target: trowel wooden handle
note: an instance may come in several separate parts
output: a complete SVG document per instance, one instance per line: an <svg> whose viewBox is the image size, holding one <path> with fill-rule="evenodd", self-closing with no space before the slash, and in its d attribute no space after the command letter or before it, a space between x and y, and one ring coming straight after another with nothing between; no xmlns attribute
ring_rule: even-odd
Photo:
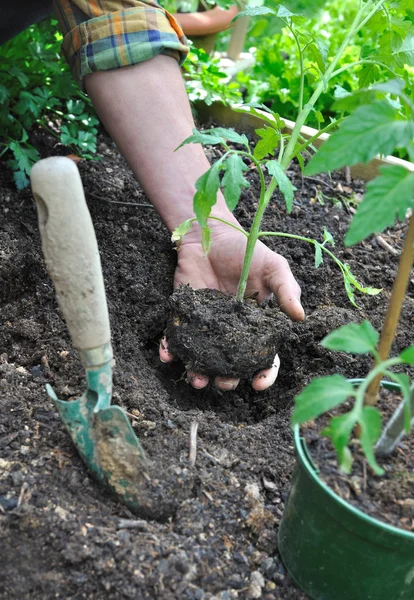
<svg viewBox="0 0 414 600"><path fill-rule="evenodd" d="M72 160L62 157L53 157L39 161L31 170L31 184L38 211L39 226L42 239L42 246L48 270L55 287L58 301L67 323L74 345L82 350L98 347L110 341L110 327L99 253L94 229L86 203L79 171Z"/></svg>

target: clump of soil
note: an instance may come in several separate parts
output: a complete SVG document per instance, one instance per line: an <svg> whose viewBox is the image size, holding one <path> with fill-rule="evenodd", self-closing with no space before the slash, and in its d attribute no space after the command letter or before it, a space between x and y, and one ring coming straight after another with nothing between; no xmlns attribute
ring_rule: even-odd
<svg viewBox="0 0 414 600"><path fill-rule="evenodd" d="M320 433L329 421L325 416L313 423L306 425L303 429L310 454L319 471L320 477L332 490L354 507L378 520L402 529L414 532L414 435L409 435L402 440L389 457L377 458L377 462L386 471L383 476L376 475L369 466L363 453L359 439L353 437L349 446L354 459L351 474L347 475L339 470L335 450L329 438L321 437ZM401 396L393 392L382 389L377 406L383 416L383 424L386 424L401 400ZM332 415L341 414L351 409L350 403L346 403L340 409L332 411Z"/></svg>
<svg viewBox="0 0 414 600"><path fill-rule="evenodd" d="M239 302L233 297L211 289L194 290L187 286L180 286L170 298L171 315L166 331L170 351L182 360L187 369L204 374L251 378L256 371L271 367L276 355L280 350L283 341L291 329L291 321L279 310L271 307L261 308L255 300L247 299L243 302Z"/></svg>

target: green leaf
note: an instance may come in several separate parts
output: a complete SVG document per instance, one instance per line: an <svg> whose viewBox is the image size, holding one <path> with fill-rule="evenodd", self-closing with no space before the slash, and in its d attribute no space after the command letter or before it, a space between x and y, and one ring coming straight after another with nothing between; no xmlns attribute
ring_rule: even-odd
<svg viewBox="0 0 414 600"><path fill-rule="evenodd" d="M414 345L409 347L408 347L401 352L400 355L401 360L406 364L414 365Z"/></svg>
<svg viewBox="0 0 414 600"><path fill-rule="evenodd" d="M283 170L280 164L275 160L270 161L266 161L265 165L270 175L274 177L278 184L279 188L285 199L286 204L287 212L290 213L292 209L294 192L295 188Z"/></svg>
<svg viewBox="0 0 414 600"><path fill-rule="evenodd" d="M241 156L237 154L232 154L227 160L224 165L225 169L225 173L222 179L222 187L226 203L230 211L233 211L237 205L243 188L247 189L250 185L243 175L243 171L247 171L250 169L244 163Z"/></svg>
<svg viewBox="0 0 414 600"><path fill-rule="evenodd" d="M330 350L341 351L353 354L363 354L375 351L379 338L379 334L374 328L368 320L364 320L361 324L353 323L345 325L335 330L326 336L321 342L322 346Z"/></svg>
<svg viewBox="0 0 414 600"><path fill-rule="evenodd" d="M403 91L405 87L406 83L403 79L398 78L394 78L382 83L378 83L372 86L371 89L381 91L385 93L388 93L399 96Z"/></svg>
<svg viewBox="0 0 414 600"><path fill-rule="evenodd" d="M13 178L15 182L16 186L18 190L21 190L25 188L29 185L29 180L25 173L21 171L14 171L13 174Z"/></svg>
<svg viewBox="0 0 414 600"><path fill-rule="evenodd" d="M385 228L394 224L396 218L403 220L407 209L413 207L414 191L414 172L410 171L399 165L386 165L379 168L380 175L368 183L366 193L355 214L345 238L345 244L349 246L362 240L374 232L379 233Z"/></svg>
<svg viewBox="0 0 414 600"><path fill-rule="evenodd" d="M329 243L333 246L335 246L335 242L333 237L331 233L328 231L326 227L324 227L323 238L324 243Z"/></svg>
<svg viewBox="0 0 414 600"><path fill-rule="evenodd" d="M375 444L379 438L381 433L382 420L380 412L374 406L364 406L358 418L358 422L361 429L361 445L369 464L377 475L383 475L384 471L377 463L375 459L374 450Z"/></svg>
<svg viewBox="0 0 414 600"><path fill-rule="evenodd" d="M171 238L172 243L177 242L177 245L180 245L184 236L191 230L193 223L196 219L194 218L190 218L183 222L177 227L176 227L172 233Z"/></svg>
<svg viewBox="0 0 414 600"><path fill-rule="evenodd" d="M277 15L276 11L269 7L263 6L251 6L240 12L233 18L232 22L234 22L238 19L242 17L252 17L268 15Z"/></svg>
<svg viewBox="0 0 414 600"><path fill-rule="evenodd" d="M10 94L9 90L8 89L5 85L1 84L0 85L0 104L2 104L9 98Z"/></svg>
<svg viewBox="0 0 414 600"><path fill-rule="evenodd" d="M210 169L197 180L195 185L197 191L194 197L194 212L200 225L204 228L207 226L207 219L209 216L212 208L216 202L217 198L217 194L220 184L219 175L222 159L213 164Z"/></svg>
<svg viewBox="0 0 414 600"><path fill-rule="evenodd" d="M201 132L194 128L193 134L184 140L175 150L176 151L186 144L197 143L204 145L210 145L223 144L224 140L220 137L211 135L207 132Z"/></svg>
<svg viewBox="0 0 414 600"><path fill-rule="evenodd" d="M393 152L395 148L400 148L411 142L414 135L414 122L401 120L396 110L386 100L373 104L360 106L349 116L344 119L335 133L323 144L305 169L305 174L310 175L325 171L334 170L343 166L351 166L359 162L367 162L373 158L379 153L387 155Z"/></svg>
<svg viewBox="0 0 414 600"><path fill-rule="evenodd" d="M345 279L360 292L369 295L378 295L382 290L382 288L363 287L358 281L352 273L348 264L342 264L343 274Z"/></svg>
<svg viewBox="0 0 414 600"><path fill-rule="evenodd" d="M391 54L397 66L401 68L405 65L412 67L414 66L414 34L410 33L403 41L399 38L393 38L392 45L392 50Z"/></svg>
<svg viewBox="0 0 414 600"><path fill-rule="evenodd" d="M295 408L292 417L292 425L301 424L309 420L316 418L346 401L348 397L354 395L354 387L346 378L341 375L338 374L315 379L307 386L302 391L295 399Z"/></svg>
<svg viewBox="0 0 414 600"><path fill-rule="evenodd" d="M357 421L357 416L355 412L351 411L343 415L338 416L331 419L329 426L322 431L322 435L327 436L330 438L337 452L340 467L344 472L349 474L352 466L352 456L347 446L353 429Z"/></svg>
<svg viewBox="0 0 414 600"><path fill-rule="evenodd" d="M263 129L258 129L254 132L261 138L256 144L254 151L254 156L257 160L261 160L269 154L274 155L274 149L278 146L280 135L278 131L271 127L267 127L266 124Z"/></svg>
<svg viewBox="0 0 414 600"><path fill-rule="evenodd" d="M322 250L321 244L320 244L315 240L314 239L315 253L315 268L317 268L323 263Z"/></svg>
<svg viewBox="0 0 414 600"><path fill-rule="evenodd" d="M39 153L32 147L25 147L21 146L18 142L11 142L9 146L14 155L17 165L17 170L21 171L29 176L32 165L40 159Z"/></svg>
<svg viewBox="0 0 414 600"><path fill-rule="evenodd" d="M220 127L216 127L218 128L213 128L208 131L210 135L214 135L222 138L231 142L243 145L249 149L248 139L245 134L240 135L233 129L228 129Z"/></svg>

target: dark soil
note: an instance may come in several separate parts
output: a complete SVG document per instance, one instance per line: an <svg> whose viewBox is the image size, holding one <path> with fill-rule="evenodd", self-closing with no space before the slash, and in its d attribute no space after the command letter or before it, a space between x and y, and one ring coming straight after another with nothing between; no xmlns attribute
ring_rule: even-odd
<svg viewBox="0 0 414 600"><path fill-rule="evenodd" d="M188 286L180 286L170 298L171 317L168 322L166 333L170 351L182 360L186 367L193 372L234 377L252 378L255 372L272 366L275 356L280 350L290 328L290 321L280 310L267 307L262 309L254 299L246 299L244 303L239 302L233 297L227 296L217 290L193 290Z"/></svg>
<svg viewBox="0 0 414 600"><path fill-rule="evenodd" d="M308 244L272 238L265 242L286 257L302 287L307 321L293 324L280 352L281 366L278 382L267 392L255 393L246 380L235 391L223 393L212 387L197 392L186 383L182 363L163 364L158 361L158 342L164 329L176 258L168 233L112 144L103 136L99 146L101 161L79 163L100 248L111 320L116 363L113 401L133 415L132 422L149 458L160 465L159 480L163 480L163 464L175 465L177 478L189 469L188 494L179 502L174 516L164 522L139 519L112 498L89 476L44 389L49 382L62 400L79 396L84 388L83 371L59 311L42 258L35 207L29 189L18 193L5 166L0 164L0 359L1 410L0 415L0 599L103 598L225 599L262 597L268 600L304 600L305 596L289 579L277 553L277 528L282 514L294 460L290 420L293 396L314 376L336 372L352 377L365 375L370 361L325 351L318 343L325 334L341 324L367 317L379 328L397 266L397 259L371 239L352 249L344 249L341 241L349 223L345 200L361 193L361 185L355 181L354 193L337 174L331 179L295 179L296 192L293 213L287 217L280 197L276 197L265 217L264 228L301 234L320 239L325 225L337 241L336 253L366 285L385 288L380 296L358 296L359 310L349 304L338 269L330 260L315 271L312 248ZM414 285L411 281L393 352L412 343ZM252 169L249 174L252 187L244 193L236 214L243 226L249 226L257 204L258 174ZM33 140L43 156L66 151L39 132ZM195 467L187 465L191 422L198 422L198 446ZM405 224L383 235L394 248L400 249ZM163 490L176 497L176 489Z"/></svg>
<svg viewBox="0 0 414 600"><path fill-rule="evenodd" d="M320 437L319 433L327 424L327 418L323 417L303 428L312 459L319 470L321 478L340 496L358 509L383 522L410 531L414 531L414 437L410 435L404 438L389 457L377 459L378 464L386 471L382 477L374 476L364 457L359 440L355 438L351 439L350 447L354 460L351 474L338 473L336 454L330 440L324 437ZM382 390L377 404L386 423L401 401L401 396L387 390ZM346 410L335 410L332 414L340 414ZM352 405L348 404L343 409L350 410Z"/></svg>

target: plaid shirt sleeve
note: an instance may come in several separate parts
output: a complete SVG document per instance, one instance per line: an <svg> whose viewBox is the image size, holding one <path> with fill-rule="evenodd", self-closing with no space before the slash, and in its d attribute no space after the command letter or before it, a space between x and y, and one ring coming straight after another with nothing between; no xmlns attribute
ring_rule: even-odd
<svg viewBox="0 0 414 600"><path fill-rule="evenodd" d="M81 83L85 76L96 71L113 69L125 66L130 66L149 59L159 54L164 54L174 57L180 64L184 61L188 51L186 39L178 22L154 0L54 0L54 7L64 36L62 48L74 76Z"/></svg>

